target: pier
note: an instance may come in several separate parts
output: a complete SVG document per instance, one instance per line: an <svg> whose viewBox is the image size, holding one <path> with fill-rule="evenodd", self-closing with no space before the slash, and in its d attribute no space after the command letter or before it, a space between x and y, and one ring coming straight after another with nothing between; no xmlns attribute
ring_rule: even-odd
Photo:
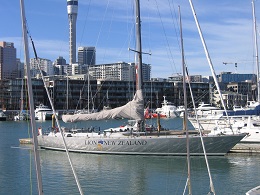
<svg viewBox="0 0 260 195"><path fill-rule="evenodd" d="M19 139L20 144L32 144L33 142L32 143L32 138L21 138L23 139Z"/></svg>
<svg viewBox="0 0 260 195"><path fill-rule="evenodd" d="M230 153L250 153L248 154L253 153L260 153L260 144L258 143L239 143L235 145L230 151Z"/></svg>

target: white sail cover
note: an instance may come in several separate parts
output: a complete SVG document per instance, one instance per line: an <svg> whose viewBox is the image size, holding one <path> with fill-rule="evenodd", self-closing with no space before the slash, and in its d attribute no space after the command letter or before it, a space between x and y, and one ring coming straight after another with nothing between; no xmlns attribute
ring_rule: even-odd
<svg viewBox="0 0 260 195"><path fill-rule="evenodd" d="M109 110L103 110L99 112L95 113L87 114L82 114L66 115L62 115L62 120L67 123L68 122L74 122L92 120L112 119L118 118L122 118L139 120L143 120L144 116L144 103L143 99L142 90L137 90L135 95L132 101L128 102L126 105Z"/></svg>

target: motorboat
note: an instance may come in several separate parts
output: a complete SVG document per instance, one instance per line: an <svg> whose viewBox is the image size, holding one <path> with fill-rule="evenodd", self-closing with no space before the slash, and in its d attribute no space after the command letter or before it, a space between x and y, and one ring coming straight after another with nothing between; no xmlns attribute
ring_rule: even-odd
<svg viewBox="0 0 260 195"><path fill-rule="evenodd" d="M7 119L7 115L2 111L4 110L0 109L0 121L6 121Z"/></svg>
<svg viewBox="0 0 260 195"><path fill-rule="evenodd" d="M38 105L40 106L36 106L35 113L35 118L38 120L44 121L47 120L51 120L52 118L53 113L52 109L51 109L47 106L43 104ZM58 113L54 113L57 115L58 115Z"/></svg>
<svg viewBox="0 0 260 195"><path fill-rule="evenodd" d="M208 104L203 102L201 103L200 103L198 107L196 109L198 117L202 117L210 115L213 115L217 113L214 113L220 110L221 112L220 108L213 106L210 104Z"/></svg>
<svg viewBox="0 0 260 195"><path fill-rule="evenodd" d="M157 118L159 113L160 115L160 117L173 118L177 117L178 116L179 116L177 112L175 111L177 111L177 107L174 105L172 104L174 103L169 102L166 100L166 96L163 96L164 100L161 107L156 109L154 115L153 113L153 118Z"/></svg>
<svg viewBox="0 0 260 195"><path fill-rule="evenodd" d="M30 117L29 113L25 111L20 111L22 112L16 113L18 114L14 116L14 121L20 121L29 120L30 118Z"/></svg>

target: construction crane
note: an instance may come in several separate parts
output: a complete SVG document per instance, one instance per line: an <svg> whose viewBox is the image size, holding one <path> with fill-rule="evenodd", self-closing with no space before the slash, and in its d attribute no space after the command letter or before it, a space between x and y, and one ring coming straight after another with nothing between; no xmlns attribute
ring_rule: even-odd
<svg viewBox="0 0 260 195"><path fill-rule="evenodd" d="M235 66L235 73L237 73L237 63L229 62L223 62L224 65L230 64L234 64Z"/></svg>

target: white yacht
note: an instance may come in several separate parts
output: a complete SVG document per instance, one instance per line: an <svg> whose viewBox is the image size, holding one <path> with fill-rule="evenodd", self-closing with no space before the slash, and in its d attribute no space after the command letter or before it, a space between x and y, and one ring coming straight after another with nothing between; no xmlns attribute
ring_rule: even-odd
<svg viewBox="0 0 260 195"><path fill-rule="evenodd" d="M216 126L216 122L221 123L222 123L222 120L219 119L223 118L223 113L225 111L220 109L220 108L210 105L212 104L207 104L203 102L199 104L199 105L196 109L197 119L198 117L199 123L198 125L197 120L195 116L195 111L194 113L193 111L191 116L189 116L189 121L191 122L195 129L198 129L200 125L200 127L205 130L206 129L210 129L215 127ZM225 124L225 121L224 122Z"/></svg>
<svg viewBox="0 0 260 195"><path fill-rule="evenodd" d="M6 115L3 111L4 110L0 109L0 121L6 121L7 120L7 116Z"/></svg>
<svg viewBox="0 0 260 195"><path fill-rule="evenodd" d="M170 118L176 118L174 117L178 116L177 109L177 107L172 104L174 103L169 102L166 100L166 96L162 96L164 97L164 102L163 100L162 107L160 108L158 108L154 111L159 114L160 114L161 118L163 115L163 117Z"/></svg>
<svg viewBox="0 0 260 195"><path fill-rule="evenodd" d="M52 118L53 113L52 108L51 110L48 106L41 104L38 106L36 106L35 113L35 118L38 120L51 120ZM56 114L57 116L57 113Z"/></svg>
<svg viewBox="0 0 260 195"><path fill-rule="evenodd" d="M212 104L207 104L203 102L201 103L200 103L198 107L196 109L198 116L204 116L213 115L216 113L214 112L221 111L220 108L210 105Z"/></svg>
<svg viewBox="0 0 260 195"><path fill-rule="evenodd" d="M260 128L259 119L258 117L254 118L253 118L250 116L247 117L249 118L243 117L245 118L236 118L236 120L230 120L230 124L232 127L232 129L228 128L228 124L226 122L226 126L216 124L215 128L211 131L210 135L232 134L246 133L247 135L239 142L242 143L246 143L255 144L255 143L259 144L260 142Z"/></svg>

